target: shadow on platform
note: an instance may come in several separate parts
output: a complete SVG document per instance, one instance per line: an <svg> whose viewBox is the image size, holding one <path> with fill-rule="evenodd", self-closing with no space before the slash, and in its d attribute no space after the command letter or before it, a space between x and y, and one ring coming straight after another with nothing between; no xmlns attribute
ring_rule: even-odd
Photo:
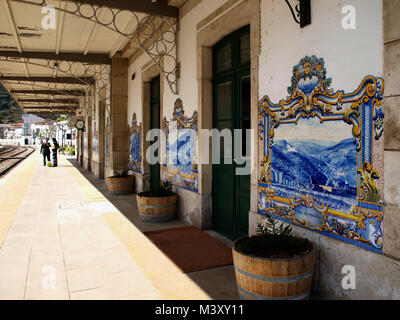
<svg viewBox="0 0 400 320"><path fill-rule="evenodd" d="M165 223L143 223L139 218L135 194L127 195L111 195L108 191L105 181L95 177L93 173L80 166L76 160L71 158L66 158L69 162L74 167L110 202L138 229L145 234L149 232L177 228L188 227L188 224L178 219ZM239 299L235 279L234 269L232 265L215 267L209 269L187 273L185 274L212 299L225 300ZM174 255L168 254L167 250L163 250L163 246L157 246L159 250L163 252L175 265L179 265L179 261L174 261ZM195 253L199 248L195 246L196 242L194 244L192 249Z"/></svg>

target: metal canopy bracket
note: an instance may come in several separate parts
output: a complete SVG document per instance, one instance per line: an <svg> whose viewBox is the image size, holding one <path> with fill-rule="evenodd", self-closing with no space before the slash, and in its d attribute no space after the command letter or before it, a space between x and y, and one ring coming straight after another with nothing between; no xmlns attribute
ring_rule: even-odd
<svg viewBox="0 0 400 320"><path fill-rule="evenodd" d="M168 6L168 0L118 0L111 0L113 1L105 0L80 0L81 3L95 6L106 7L110 7L121 10L128 10L134 12L138 12L147 14L152 15L157 15L175 18L179 18L179 9L173 6ZM68 2L74 2L76 1L70 0L65 0Z"/></svg>
<svg viewBox="0 0 400 320"><path fill-rule="evenodd" d="M50 95L57 96L55 95L70 96L84 96L85 92L82 90L55 90L35 89L31 90L19 89L12 89L11 92L12 93L30 95Z"/></svg>
<svg viewBox="0 0 400 320"><path fill-rule="evenodd" d="M20 52L14 51L0 51L0 56L7 57L23 58L34 59L40 59L55 60L77 62L84 62L94 64L111 64L111 60L107 54L87 53L85 56L81 53L59 53L57 54L53 52L42 52L24 51Z"/></svg>
<svg viewBox="0 0 400 320"><path fill-rule="evenodd" d="M76 99L39 99L41 98L36 99L22 98L23 99L18 99L19 102L28 102L47 103L70 103L77 104L80 102Z"/></svg>
<svg viewBox="0 0 400 320"><path fill-rule="evenodd" d="M109 96L110 91L110 70L111 66L107 64L90 64L82 62L53 60L45 59L15 57L13 58L0 56L0 61L27 64L41 67L53 71L53 77L45 76L41 77L10 76L0 76L0 80L24 82L29 81L33 83L38 82L43 82L47 84L47 89L57 90L52 86L60 83L65 85L67 84L82 85L85 92L85 97L92 97L92 90L96 90L100 96L103 91L105 93L104 97L107 102L106 112L110 112L108 95ZM92 109L91 101L89 98L88 103L83 102L81 105L85 108L87 113L90 114ZM58 77L57 72L67 76ZM23 101L17 99L18 103Z"/></svg>
<svg viewBox="0 0 400 320"><path fill-rule="evenodd" d="M81 85L94 84L94 79L91 77L58 77L56 78L43 76L33 76L29 77L21 76L0 76L0 80L20 81L25 82L27 81L36 82L58 83L73 84Z"/></svg>
<svg viewBox="0 0 400 320"><path fill-rule="evenodd" d="M102 0L84 0L77 2L68 0L66 7L54 7L56 10L77 16L93 22L111 30L124 37L137 46L147 54L155 64L164 76L173 94L178 94L177 71L176 45L177 35L177 19L179 15L179 10L175 7L169 6L167 0L143 0L139 1L119 0L110 1ZM38 6L46 6L48 0L43 0L39 3L32 0L12 0L10 1ZM133 25L137 26L135 30L128 29ZM152 15L151 19L142 13ZM129 21L127 25L120 20ZM60 60L68 58L59 56Z"/></svg>

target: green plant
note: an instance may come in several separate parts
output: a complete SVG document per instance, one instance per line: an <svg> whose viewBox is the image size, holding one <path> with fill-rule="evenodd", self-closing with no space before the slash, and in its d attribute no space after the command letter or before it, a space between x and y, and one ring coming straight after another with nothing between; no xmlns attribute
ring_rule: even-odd
<svg viewBox="0 0 400 320"><path fill-rule="evenodd" d="M278 227L278 221L271 216L272 215L267 215L265 220L264 223L258 223L256 229L257 234L261 236L267 236L286 237L290 237L293 229L290 225L284 226L281 222Z"/></svg>
<svg viewBox="0 0 400 320"><path fill-rule="evenodd" d="M120 178L126 177L128 176L128 172L129 170L127 169L122 170L116 171L115 177Z"/></svg>
<svg viewBox="0 0 400 320"><path fill-rule="evenodd" d="M170 181L166 180L167 181L160 181L159 191L163 193L167 193L172 192L172 183Z"/></svg>
<svg viewBox="0 0 400 320"><path fill-rule="evenodd" d="M69 147L66 147L66 151L68 155L72 156L75 155L75 147L73 146Z"/></svg>
<svg viewBox="0 0 400 320"><path fill-rule="evenodd" d="M312 244L306 239L299 238L292 235L292 227L288 225L284 226L281 222L278 226L278 222L271 215L267 215L265 221L262 223L258 223L256 230L256 235L241 239L236 243L235 248L242 253L259 257L272 258L286 258L310 252L312 248Z"/></svg>
<svg viewBox="0 0 400 320"><path fill-rule="evenodd" d="M139 195L149 197L159 197L170 196L175 194L172 190L172 184L170 181L166 180L167 181L160 181L158 185L154 190L146 191L139 193Z"/></svg>

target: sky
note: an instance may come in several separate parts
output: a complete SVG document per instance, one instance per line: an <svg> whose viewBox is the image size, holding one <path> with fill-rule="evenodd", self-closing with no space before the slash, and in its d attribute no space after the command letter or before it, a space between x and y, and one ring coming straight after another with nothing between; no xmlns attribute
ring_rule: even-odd
<svg viewBox="0 0 400 320"><path fill-rule="evenodd" d="M352 126L342 121L324 121L321 125L319 118L315 117L310 119L300 118L297 125L293 124L281 124L275 131L274 141L285 140L327 140L335 142L339 142L345 139L352 138Z"/></svg>

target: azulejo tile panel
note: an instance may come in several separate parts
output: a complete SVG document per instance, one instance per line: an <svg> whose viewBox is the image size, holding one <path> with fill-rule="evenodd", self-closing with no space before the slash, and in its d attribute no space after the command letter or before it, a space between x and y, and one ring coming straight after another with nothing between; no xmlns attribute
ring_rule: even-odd
<svg viewBox="0 0 400 320"><path fill-rule="evenodd" d="M283 221L377 252L382 252L383 195L382 190L383 183L378 179L383 179L383 172L378 172L377 168L383 168L383 163L374 163L373 152L382 152L380 140L383 139L383 123L384 115L382 102L384 89L384 81L381 77L366 76L352 93L346 93L342 90L335 91L330 89L331 79L326 77L327 73L324 60L313 55L304 57L293 69L291 85L288 89L289 96L275 104L266 95L259 101L259 132L264 151L258 185L258 213L263 214L270 214Z"/></svg>
<svg viewBox="0 0 400 320"><path fill-rule="evenodd" d="M137 123L137 118L136 113L133 113L131 123L128 127L129 133L129 155L128 168L133 171L138 173L142 173L142 162L141 147L142 129L142 125Z"/></svg>
<svg viewBox="0 0 400 320"><path fill-rule="evenodd" d="M105 167L109 168L110 164L110 138L111 134L110 123L110 119L108 116L106 119L105 138Z"/></svg>
<svg viewBox="0 0 400 320"><path fill-rule="evenodd" d="M189 118L185 116L183 108L182 100L178 98L175 102L173 116L168 122L164 116L162 124L162 127L165 138L165 149L166 158L162 166L162 173L163 179L171 182L175 185L191 191L198 192L198 178L197 155L198 112L194 111L193 116Z"/></svg>

